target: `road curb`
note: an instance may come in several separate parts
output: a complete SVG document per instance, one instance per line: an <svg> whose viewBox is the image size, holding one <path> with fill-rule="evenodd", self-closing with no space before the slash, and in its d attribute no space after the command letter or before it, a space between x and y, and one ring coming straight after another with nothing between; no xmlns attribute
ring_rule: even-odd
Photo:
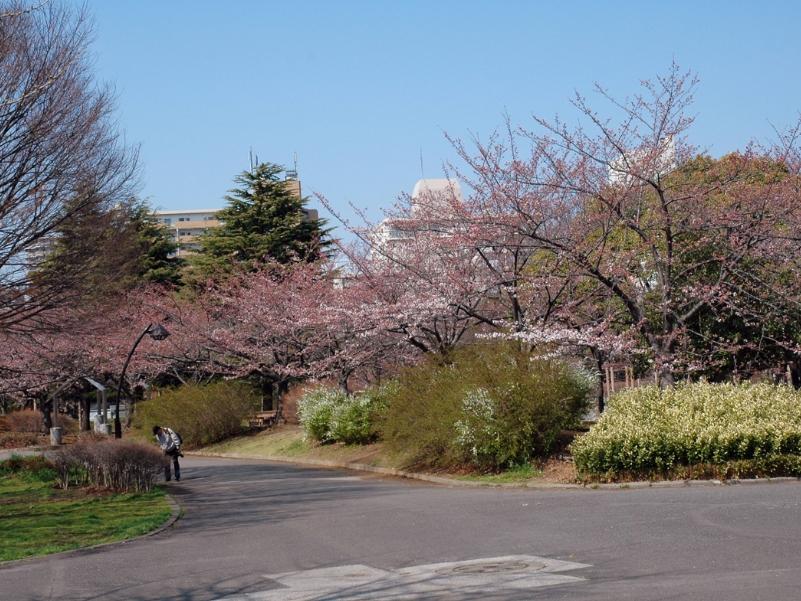
<svg viewBox="0 0 801 601"><path fill-rule="evenodd" d="M155 529L151 531L133 538L93 545L50 554L33 556L16 560L4 561L0 561L0 570L17 566L23 564L44 560L58 559L90 553L95 551L112 547L125 545L139 540L155 536L172 527L181 516L183 512L182 505L171 495L166 492L165 497L171 508L171 515L167 520Z"/></svg>
<svg viewBox="0 0 801 601"><path fill-rule="evenodd" d="M342 462L328 460L306 459L298 460L284 457L233 453L214 453L198 451L185 452L187 456L259 460L305 466L345 469L429 482L457 488L501 488L547 490L617 490L655 488L673 488L745 485L790 482L801 483L801 478L787 477L721 480L697 480L641 481L610 483L589 483L585 484L569 483L499 483L467 481L430 474L411 472L394 468L378 467L360 463Z"/></svg>

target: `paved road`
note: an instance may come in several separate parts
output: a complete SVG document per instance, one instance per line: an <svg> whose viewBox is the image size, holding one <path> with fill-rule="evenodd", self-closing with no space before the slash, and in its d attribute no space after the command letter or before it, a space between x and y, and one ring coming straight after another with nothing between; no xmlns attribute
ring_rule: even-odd
<svg viewBox="0 0 801 601"><path fill-rule="evenodd" d="M26 448L20 449L0 449L0 461L6 460L13 456L26 456L35 455L41 453L42 451L38 449Z"/></svg>
<svg viewBox="0 0 801 601"><path fill-rule="evenodd" d="M163 534L108 549L0 568L0 597L3 601L115 599L308 601L356 599L538 600L543 599L598 600L670 600L780 601L801 599L801 485L795 483L671 489L539 491L535 490L455 489L407 481L379 479L342 471L309 469L251 461L192 458L185 461L184 480L170 488L186 508L186 515Z"/></svg>

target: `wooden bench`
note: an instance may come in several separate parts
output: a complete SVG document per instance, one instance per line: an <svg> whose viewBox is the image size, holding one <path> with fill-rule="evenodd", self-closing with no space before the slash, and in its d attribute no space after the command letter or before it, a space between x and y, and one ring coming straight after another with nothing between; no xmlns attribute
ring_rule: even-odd
<svg viewBox="0 0 801 601"><path fill-rule="evenodd" d="M255 415L249 418L249 424L251 428L268 428L275 425L278 417L276 410L264 411L256 413Z"/></svg>

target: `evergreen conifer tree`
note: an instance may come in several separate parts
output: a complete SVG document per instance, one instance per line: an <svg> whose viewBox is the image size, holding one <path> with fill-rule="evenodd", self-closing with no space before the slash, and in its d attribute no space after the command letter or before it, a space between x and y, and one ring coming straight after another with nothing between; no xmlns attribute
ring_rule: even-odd
<svg viewBox="0 0 801 601"><path fill-rule="evenodd" d="M216 214L222 222L221 227L209 229L200 239L200 249L191 259L193 277L206 277L230 271L236 267L247 268L268 261L283 263L317 260L330 245L324 220L309 217L305 209L305 201L282 175L286 171L283 167L270 163L258 163L235 178L236 187L225 197L227 206Z"/></svg>
<svg viewBox="0 0 801 601"><path fill-rule="evenodd" d="M106 210L95 204L75 211L54 231L52 247L43 261L35 270L34 277L47 279L57 275L71 289L74 296L86 299L126 290L145 282L179 285L182 260L174 256L177 247L167 230L160 225L145 202L133 200Z"/></svg>

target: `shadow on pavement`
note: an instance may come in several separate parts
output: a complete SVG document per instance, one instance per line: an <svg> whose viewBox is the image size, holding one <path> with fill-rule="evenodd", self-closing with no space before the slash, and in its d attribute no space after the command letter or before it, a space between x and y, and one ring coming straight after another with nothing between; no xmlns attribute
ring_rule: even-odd
<svg viewBox="0 0 801 601"><path fill-rule="evenodd" d="M179 530L192 528L196 534L203 533L214 535L222 530L251 525L257 522L266 523L296 518L318 510L317 505L327 503L340 504L365 495L390 494L399 488L378 480L365 480L355 479L347 473L318 469L308 469L270 464L247 464L238 463L227 465L208 465L186 468L183 481L168 485L168 490L185 509L185 516L176 524ZM168 536L172 533L168 530L158 536Z"/></svg>

